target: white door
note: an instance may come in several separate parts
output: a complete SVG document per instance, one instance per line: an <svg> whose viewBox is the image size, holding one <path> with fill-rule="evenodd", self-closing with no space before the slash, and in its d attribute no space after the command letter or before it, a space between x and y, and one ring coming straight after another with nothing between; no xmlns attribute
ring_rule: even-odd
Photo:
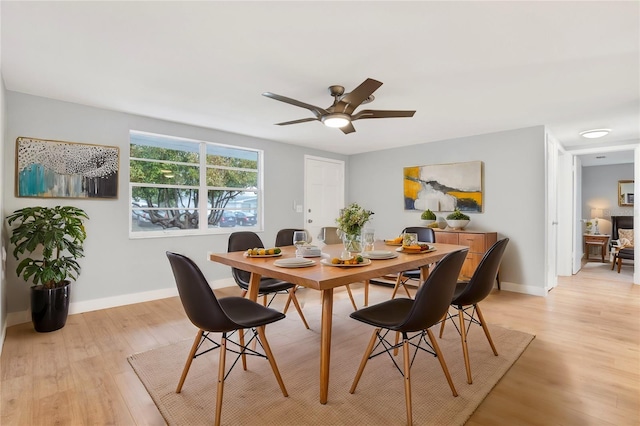
<svg viewBox="0 0 640 426"><path fill-rule="evenodd" d="M344 208L345 165L343 161L311 156L305 156L305 188L304 201L305 208L304 215L305 227L311 234L316 241L321 228L325 226L336 226L335 220L339 214L339 210Z"/></svg>

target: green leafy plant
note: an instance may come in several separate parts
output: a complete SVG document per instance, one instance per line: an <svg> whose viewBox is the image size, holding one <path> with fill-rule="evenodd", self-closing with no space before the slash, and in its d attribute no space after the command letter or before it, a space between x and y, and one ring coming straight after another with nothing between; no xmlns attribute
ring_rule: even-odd
<svg viewBox="0 0 640 426"><path fill-rule="evenodd" d="M54 288L63 286L67 280L76 280L80 272L80 267L76 259L84 257L83 248L83 243L86 238L86 233L83 223L83 219L88 219L88 215L81 209L69 206L57 206L53 207L29 207L17 210L7 218L8 225L18 224L12 231L10 242L15 245L13 255L17 260L25 253L31 254L37 252L40 257L28 257L21 260L16 269L17 275L23 277L28 282L32 278L34 286L40 284L47 288Z"/></svg>
<svg viewBox="0 0 640 426"><path fill-rule="evenodd" d="M455 208L454 212L453 212L446 217L446 219L451 220L470 220L469 216L464 214L457 208Z"/></svg>
<svg viewBox="0 0 640 426"><path fill-rule="evenodd" d="M421 215L421 219L424 220L436 220L436 216L431 210L427 209Z"/></svg>
<svg viewBox="0 0 640 426"><path fill-rule="evenodd" d="M370 216L374 214L372 211L364 209L356 203L349 204L349 206L342 210L340 216L336 220L339 229L344 233L350 235L360 234L363 226L367 223L370 218Z"/></svg>

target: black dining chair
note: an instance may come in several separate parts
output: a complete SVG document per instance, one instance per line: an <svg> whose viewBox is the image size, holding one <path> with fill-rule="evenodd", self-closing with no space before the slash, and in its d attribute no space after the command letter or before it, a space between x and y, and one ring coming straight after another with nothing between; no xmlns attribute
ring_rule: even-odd
<svg viewBox="0 0 640 426"><path fill-rule="evenodd" d="M180 393L193 360L209 351L220 348L215 413L215 425L220 425L224 385L225 380L237 362L241 357L243 369L247 370L246 355L267 358L283 394L286 398L288 394L280 374L274 357L265 335L265 326L285 318L284 314L243 297L227 297L218 299L215 295L201 271L195 263L187 257L176 253L166 252L172 269L182 304L189 319L198 329L197 333L183 369L176 391ZM226 356L227 350L237 355L228 372L225 372ZM244 329L250 329L252 333L250 340L245 344L244 337ZM262 353L247 346L256 340L260 345ZM221 333L220 342L214 340L210 333ZM229 338L238 331L238 343ZM206 340L212 344L214 348L202 347Z"/></svg>
<svg viewBox="0 0 640 426"><path fill-rule="evenodd" d="M414 280L421 281L421 269L401 272L398 275L391 298L395 298L399 287L403 287L408 297L411 298L407 285L409 280ZM414 233L418 234L418 241L426 243L435 243L436 239L434 230L432 228L422 227L407 227L402 232L402 234L407 233Z"/></svg>
<svg viewBox="0 0 640 426"><path fill-rule="evenodd" d="M288 294L296 309L305 327L309 330L309 326L303 313L300 305L294 291L295 285L291 283L281 280L267 277L261 277L258 295L264 297L264 306L269 306L277 294ZM245 251L252 248L264 248L262 241L256 233L248 231L230 233L228 241L228 252ZM236 283L242 290L242 298L248 292L251 274L252 273L232 267L232 275ZM271 298L267 303L267 297L271 294Z"/></svg>
<svg viewBox="0 0 640 426"><path fill-rule="evenodd" d="M498 354L483 316L478 304L488 296L493 288L504 253L509 240L505 238L496 242L484 255L473 275L468 281L459 281L456 286L451 304L457 311L452 315L447 312L447 319L451 319L460 334L468 383L472 385L472 380L467 342L467 333L471 324L477 324L481 326L495 356ZM446 321L445 319L441 324L439 336L442 337ZM455 322L456 315L459 320L459 327ZM469 324L469 328L465 324L465 317Z"/></svg>
<svg viewBox="0 0 640 426"><path fill-rule="evenodd" d="M469 249L463 249L448 254L438 263L423 284L418 288L414 300L405 298L393 299L353 312L350 317L375 328L349 392L354 393L368 360L383 353L387 353L397 368L404 377L407 420L408 425L412 425L412 414L410 368L413 360L420 350L430 353L438 358L453 395L458 396L442 354L430 328L441 320L446 313L455 289L457 278ZM402 333L402 343L391 344L385 337L391 331ZM403 370L398 366L391 352L399 347L403 349ZM415 348L413 355L409 354L411 347ZM425 334L429 337L429 343L426 339Z"/></svg>

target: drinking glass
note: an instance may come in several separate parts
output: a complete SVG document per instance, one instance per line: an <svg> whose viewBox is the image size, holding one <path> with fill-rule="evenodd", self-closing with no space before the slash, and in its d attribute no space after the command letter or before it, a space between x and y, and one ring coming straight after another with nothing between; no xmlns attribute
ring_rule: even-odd
<svg viewBox="0 0 640 426"><path fill-rule="evenodd" d="M367 229L363 231L362 235L363 251L367 252L368 251L373 251L375 248L375 233L373 229Z"/></svg>
<svg viewBox="0 0 640 426"><path fill-rule="evenodd" d="M407 246L416 245L418 241L418 238L417 233L404 233L403 236L403 246Z"/></svg>
<svg viewBox="0 0 640 426"><path fill-rule="evenodd" d="M293 238L293 244L295 245L296 249L296 257L302 257L302 252L301 254L300 248L306 244L307 240L307 235L306 231L294 231Z"/></svg>

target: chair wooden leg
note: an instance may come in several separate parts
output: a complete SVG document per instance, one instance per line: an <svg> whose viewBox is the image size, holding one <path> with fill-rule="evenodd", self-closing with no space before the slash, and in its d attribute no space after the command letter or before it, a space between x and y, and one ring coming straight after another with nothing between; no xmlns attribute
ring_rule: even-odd
<svg viewBox="0 0 640 426"><path fill-rule="evenodd" d="M478 315L478 318L480 322L488 341L490 345L495 356L498 356L498 353L495 347L491 337L486 323L480 309L478 305L475 305L475 308Z"/></svg>
<svg viewBox="0 0 640 426"><path fill-rule="evenodd" d="M405 338L403 341L403 348L404 370L404 381L405 397L407 416L407 425L411 426L413 424L412 419L412 408L411 393L410 370L410 357L409 350L410 348L408 340Z"/></svg>
<svg viewBox="0 0 640 426"><path fill-rule="evenodd" d="M426 330L437 357L440 363L446 378L452 391L454 397L458 396L457 392L454 385L445 361L436 340L433 335L430 329Z"/></svg>
<svg viewBox="0 0 640 426"><path fill-rule="evenodd" d="M448 310L447 313L445 313L441 321L441 325L439 333L439 337L442 338L445 325L448 315Z"/></svg>
<svg viewBox="0 0 640 426"><path fill-rule="evenodd" d="M377 334L382 330L378 327L373 333L369 343L362 359L360 365L353 382L351 387L349 391L352 395L355 392L357 385L367 363L369 356L371 353L375 344L377 338Z"/></svg>
<svg viewBox="0 0 640 426"><path fill-rule="evenodd" d="M463 351L464 358L467 377L467 383L472 385L472 380L471 373L467 342L465 324L464 317L464 313L462 308L458 308L458 314L460 326L460 332Z"/></svg>
<svg viewBox="0 0 640 426"><path fill-rule="evenodd" d="M199 344L203 336L204 331L200 329L196 335L194 342L190 351L188 357L184 366L182 374L176 389L176 393L180 393L185 380L196 352Z"/></svg>
<svg viewBox="0 0 640 426"><path fill-rule="evenodd" d="M614 257L613 257L611 270L614 270L614 268L616 264L617 259L617 255L615 254L614 253Z"/></svg>
<svg viewBox="0 0 640 426"><path fill-rule="evenodd" d="M226 355L227 343L227 338L226 333L222 333L221 343L219 361L218 378L217 389L216 401L215 422L215 426L219 426L221 423L221 412L223 397L224 386L225 368Z"/></svg>
<svg viewBox="0 0 640 426"><path fill-rule="evenodd" d="M620 273L621 271L622 262L622 258L620 257L618 257L618 268L617 272Z"/></svg>
<svg viewBox="0 0 640 426"><path fill-rule="evenodd" d="M309 326L303 313L301 307L293 289L291 289L289 293L289 298L292 300L295 307L306 329L309 329Z"/></svg>
<svg viewBox="0 0 640 426"><path fill-rule="evenodd" d="M260 339L266 355L271 366L277 381L284 396L288 398L288 394L283 381L280 374L274 357L270 347L266 338L265 329L264 325L257 328L258 334Z"/></svg>
<svg viewBox="0 0 640 426"><path fill-rule="evenodd" d="M264 294L263 297L263 306L265 306L266 307L268 303L267 296L267 294Z"/></svg>
<svg viewBox="0 0 640 426"><path fill-rule="evenodd" d="M350 300L353 306L354 310L356 310L358 309L356 304L349 284L347 284L346 287Z"/></svg>
<svg viewBox="0 0 640 426"><path fill-rule="evenodd" d="M246 354L244 350L245 344L244 334L244 330L239 328L238 332L239 338L239 343L242 348L241 356L242 362L243 370L247 371Z"/></svg>
<svg viewBox="0 0 640 426"><path fill-rule="evenodd" d="M400 339L400 332L396 332L395 344L394 355L395 356L399 355L398 354L398 346Z"/></svg>

